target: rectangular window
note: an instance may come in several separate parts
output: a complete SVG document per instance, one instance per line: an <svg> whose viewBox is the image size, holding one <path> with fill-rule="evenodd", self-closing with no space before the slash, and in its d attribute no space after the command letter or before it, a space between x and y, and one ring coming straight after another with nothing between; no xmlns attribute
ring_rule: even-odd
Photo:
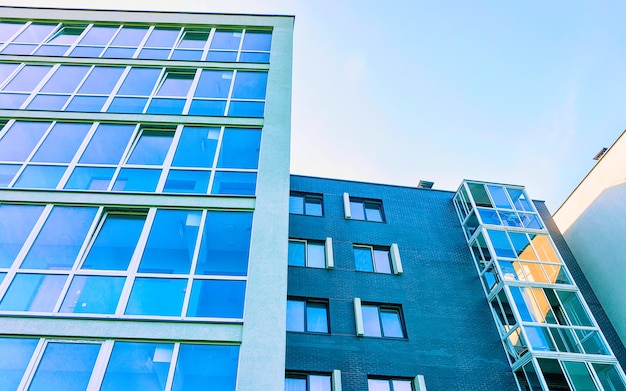
<svg viewBox="0 0 626 391"><path fill-rule="evenodd" d="M358 271L374 272L379 273L392 274L392 268L389 247L368 246L357 245L353 246L355 262L355 269Z"/></svg>
<svg viewBox="0 0 626 391"><path fill-rule="evenodd" d="M331 375L325 374L304 374L288 373L285 378L285 391L332 391L331 382Z"/></svg>
<svg viewBox="0 0 626 391"><path fill-rule="evenodd" d="M381 200L377 200L362 198L351 197L349 193L343 193L343 205L345 217L346 219L370 221L374 221L382 223L385 222L385 215L383 212L383 203Z"/></svg>
<svg viewBox="0 0 626 391"><path fill-rule="evenodd" d="M288 265L293 266L299 266L315 268L326 268L327 266L325 242L319 241L289 239Z"/></svg>
<svg viewBox="0 0 626 391"><path fill-rule="evenodd" d="M400 379L388 379L368 378L368 391L413 391L413 384L412 380Z"/></svg>
<svg viewBox="0 0 626 391"><path fill-rule="evenodd" d="M104 391L125 390L164 390L183 391L208 390L235 391L239 356L239 345L196 344L169 342L161 342L61 340L30 338L12 338L1 336L0 341L0 390L26 389L31 390L82 390L91 389Z"/></svg>
<svg viewBox="0 0 626 391"><path fill-rule="evenodd" d="M287 302L287 331L322 333L329 333L328 310L328 303L323 301L317 300L289 299Z"/></svg>
<svg viewBox="0 0 626 391"><path fill-rule="evenodd" d="M349 209L346 214L346 218L355 220L359 220L379 222L384 222L385 219L381 200L368 199L349 197L348 205L343 206ZM344 194L344 198L345 196L347 193Z"/></svg>
<svg viewBox="0 0 626 391"><path fill-rule="evenodd" d="M359 298L354 299L355 320L357 336L364 336L384 338L406 338L406 334L404 324L401 307L397 305L387 304L362 303Z"/></svg>
<svg viewBox="0 0 626 391"><path fill-rule="evenodd" d="M323 196L320 194L313 194L297 193L293 192L290 194L289 207L289 213L293 214L297 214L315 216L323 216Z"/></svg>

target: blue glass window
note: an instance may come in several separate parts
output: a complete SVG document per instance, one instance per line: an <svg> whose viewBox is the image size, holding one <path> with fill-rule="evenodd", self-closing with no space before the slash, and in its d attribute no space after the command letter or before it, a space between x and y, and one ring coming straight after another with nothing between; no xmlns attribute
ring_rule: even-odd
<svg viewBox="0 0 626 391"><path fill-rule="evenodd" d="M72 57L99 57L104 48L102 47L93 47L77 46L69 55Z"/></svg>
<svg viewBox="0 0 626 391"><path fill-rule="evenodd" d="M138 390L147 391L165 391L165 384L173 352L174 344L164 343L144 343L115 341L100 391Z"/></svg>
<svg viewBox="0 0 626 391"><path fill-rule="evenodd" d="M233 212L209 211L206 218L196 270L196 274L215 275L246 275L248 266L248 259L252 221L252 213L246 212Z"/></svg>
<svg viewBox="0 0 626 391"><path fill-rule="evenodd" d="M165 48L172 47L176 41L180 31L180 29L168 28L155 28L151 33L148 39L144 45L144 47L161 47Z"/></svg>
<svg viewBox="0 0 626 391"><path fill-rule="evenodd" d="M24 24L23 23L11 22L0 22L0 42L5 42L9 40Z"/></svg>
<svg viewBox="0 0 626 391"><path fill-rule="evenodd" d="M500 257L504 257L515 258L516 254L508 240L507 234L504 231L488 230L489 236L497 256Z"/></svg>
<svg viewBox="0 0 626 391"><path fill-rule="evenodd" d="M214 116L223 116L226 106L226 101L218 100L200 100L194 99L191 104L188 114L191 115Z"/></svg>
<svg viewBox="0 0 626 391"><path fill-rule="evenodd" d="M212 41L210 47L212 49L221 49L238 50L242 34L241 31L216 30Z"/></svg>
<svg viewBox="0 0 626 391"><path fill-rule="evenodd" d="M128 191L151 192L155 191L161 174L161 170L141 169L137 169L123 168L119 173L113 186L113 190L118 191Z"/></svg>
<svg viewBox="0 0 626 391"><path fill-rule="evenodd" d="M192 127L186 126L183 129L173 161L172 165L179 167L203 167L208 168L212 167L220 132L220 128Z"/></svg>
<svg viewBox="0 0 626 391"><path fill-rule="evenodd" d="M169 56L171 49L159 49L149 48L145 48L140 51L140 52L137 58L144 59L167 59Z"/></svg>
<svg viewBox="0 0 626 391"><path fill-rule="evenodd" d="M173 381L172 391L201 391L206 390L235 391L236 383L239 351L239 347L232 345L209 345L181 344Z"/></svg>
<svg viewBox="0 0 626 391"><path fill-rule="evenodd" d="M158 210L155 217L139 267L139 272L162 273L189 273L200 224L201 211L167 210Z"/></svg>
<svg viewBox="0 0 626 391"><path fill-rule="evenodd" d="M28 122L16 121L13 124L0 140L0 159L7 161L17 161L21 162L25 161L41 138L44 133L51 124L48 122Z"/></svg>
<svg viewBox="0 0 626 391"><path fill-rule="evenodd" d="M37 188L54 189L57 185L66 170L66 166L50 166L28 165L21 174L13 186L16 188Z"/></svg>
<svg viewBox="0 0 626 391"><path fill-rule="evenodd" d="M148 30L147 28L133 27L123 26L115 37L111 43L111 46L132 46L136 47L140 44Z"/></svg>
<svg viewBox="0 0 626 391"><path fill-rule="evenodd" d="M20 64L0 63L0 84L10 75L16 70L19 65Z"/></svg>
<svg viewBox="0 0 626 391"><path fill-rule="evenodd" d="M131 315L177 316L181 316L182 307L186 289L187 289L187 279L146 278L136 278L134 282L127 307L125 313Z"/></svg>
<svg viewBox="0 0 626 391"><path fill-rule="evenodd" d="M357 271L374 272L373 263L371 249L368 247L355 247L353 248L355 260L355 267Z"/></svg>
<svg viewBox="0 0 626 391"><path fill-rule="evenodd" d="M9 109L17 109L21 108L21 107L28 97L28 94L14 94L0 93L0 108Z"/></svg>
<svg viewBox="0 0 626 391"><path fill-rule="evenodd" d="M364 335L369 336L377 337L381 337L382 333L380 325L378 307L374 306L362 306L362 310L364 330Z"/></svg>
<svg viewBox="0 0 626 391"><path fill-rule="evenodd" d="M517 257L521 259L528 260L537 260L535 253L534 253L527 236L524 233L510 232L508 234L511 241L516 252Z"/></svg>
<svg viewBox="0 0 626 391"><path fill-rule="evenodd" d="M216 172L214 178L211 194L228 195L254 195L256 186L256 173L240 172Z"/></svg>
<svg viewBox="0 0 626 391"><path fill-rule="evenodd" d="M258 72L238 71L236 77L232 97L236 99L265 99L267 82L267 72Z"/></svg>
<svg viewBox="0 0 626 391"><path fill-rule="evenodd" d="M159 68L131 68L118 92L119 95L132 95L147 96L151 93L162 70Z"/></svg>
<svg viewBox="0 0 626 391"><path fill-rule="evenodd" d="M67 275L35 274L21 274L17 273L8 290L0 303L0 310L9 311L51 312L52 312L67 278Z"/></svg>
<svg viewBox="0 0 626 391"><path fill-rule="evenodd" d="M487 187L496 207L496 208L500 208L511 209L511 206L505 192L503 188L499 186L487 185Z"/></svg>
<svg viewBox="0 0 626 391"><path fill-rule="evenodd" d="M207 61L224 62L236 62L237 60L237 51L216 51L212 49L213 50L210 50L207 56Z"/></svg>
<svg viewBox="0 0 626 391"><path fill-rule="evenodd" d="M174 135L174 131L148 130L143 130L141 135L130 156L127 162L129 164L156 165L162 165L169 149Z"/></svg>
<svg viewBox="0 0 626 391"><path fill-rule="evenodd" d="M0 204L0 267L5 268L10 267L23 245L43 210L43 206L23 205Z"/></svg>
<svg viewBox="0 0 626 391"><path fill-rule="evenodd" d="M72 26L62 26L50 37L46 40L45 44L64 45L69 45L64 47L67 48L74 43L83 32L85 28L85 25L80 26L74 25Z"/></svg>
<svg viewBox="0 0 626 391"><path fill-rule="evenodd" d="M168 72L158 89L156 96L163 96L186 97L195 76L194 72Z"/></svg>
<svg viewBox="0 0 626 391"><path fill-rule="evenodd" d="M136 98L118 97L113 99L106 112L121 113L142 113L145 107L148 100L147 98Z"/></svg>
<svg viewBox="0 0 626 391"><path fill-rule="evenodd" d="M57 24L40 24L32 23L15 38L13 42L28 43L40 43L51 33L55 30Z"/></svg>
<svg viewBox="0 0 626 391"><path fill-rule="evenodd" d="M76 207L54 206L44 225L27 255L21 267L25 269L40 269L63 270L71 269L97 212L97 208L91 207Z"/></svg>
<svg viewBox="0 0 626 391"><path fill-rule="evenodd" d="M239 62L260 63L269 63L270 54L268 53L250 52L241 52Z"/></svg>
<svg viewBox="0 0 626 391"><path fill-rule="evenodd" d="M269 51L271 47L271 43L272 33L268 31L253 31L247 30L245 33L243 42L242 46L242 50L250 50Z"/></svg>
<svg viewBox="0 0 626 391"><path fill-rule="evenodd" d="M246 285L245 281L207 280L194 280L192 288L187 316L194 317L238 318L243 318L243 313L245 290Z"/></svg>
<svg viewBox="0 0 626 391"><path fill-rule="evenodd" d="M231 101L228 112L228 116L244 117L249 118L258 118L263 117L264 113L264 102L233 101Z"/></svg>
<svg viewBox="0 0 626 391"><path fill-rule="evenodd" d="M48 80L42 88L41 92L68 93L73 92L89 70L91 68L87 66L61 65Z"/></svg>
<svg viewBox="0 0 626 391"><path fill-rule="evenodd" d="M70 96L71 95L37 95L29 104L26 109L37 110L61 110L65 105Z"/></svg>
<svg viewBox="0 0 626 391"><path fill-rule="evenodd" d="M180 49L203 49L209 36L209 31L185 31L181 39L178 43L177 48Z"/></svg>
<svg viewBox="0 0 626 391"><path fill-rule="evenodd" d="M65 108L64 111L81 112L100 112L107 99L106 97L92 96L75 96Z"/></svg>
<svg viewBox="0 0 626 391"><path fill-rule="evenodd" d="M120 295L125 282L125 277L95 276L85 276L77 275L73 279L60 309L60 313L82 313L113 314L115 312Z"/></svg>
<svg viewBox="0 0 626 391"><path fill-rule="evenodd" d="M107 190L115 170L114 168L90 167L76 167L65 186L65 189L94 190Z"/></svg>
<svg viewBox="0 0 626 391"><path fill-rule="evenodd" d="M210 171L201 171L179 170L170 170L167 177L163 191L169 193L182 193L205 194L207 193L210 176Z"/></svg>
<svg viewBox="0 0 626 391"><path fill-rule="evenodd" d="M203 52L202 50L193 50L179 49L175 49L171 57L172 60L196 61L201 59Z"/></svg>
<svg viewBox="0 0 626 391"><path fill-rule="evenodd" d="M233 168L256 169L258 165L261 135L261 131L256 129L241 129L227 128L224 133L223 139L217 166L220 168Z"/></svg>
<svg viewBox="0 0 626 391"><path fill-rule="evenodd" d="M135 128L135 125L100 124L97 129L81 158L79 163L114 164L119 163L122 155Z"/></svg>
<svg viewBox="0 0 626 391"><path fill-rule="evenodd" d="M186 101L183 99L161 98L153 98L150 103L145 113L152 114L166 114L177 115L182 114Z"/></svg>
<svg viewBox="0 0 626 391"><path fill-rule="evenodd" d="M5 91L22 91L29 92L34 90L35 88L52 67L47 65L24 65L12 79L3 89Z"/></svg>
<svg viewBox="0 0 626 391"><path fill-rule="evenodd" d="M83 344L71 343L49 342L28 390L31 391L47 391L51 390L80 391L86 390L100 348L100 344Z"/></svg>
<svg viewBox="0 0 626 391"><path fill-rule="evenodd" d="M30 361L32 355L38 343L38 339L34 338L0 338L0 389L5 390L17 390L24 373Z"/></svg>
<svg viewBox="0 0 626 391"><path fill-rule="evenodd" d="M85 35L82 39L79 44L82 45L94 45L105 46L111 39L118 29L118 27L100 26L93 26Z"/></svg>
<svg viewBox="0 0 626 391"><path fill-rule="evenodd" d="M204 98L227 98L229 93L234 71L208 70L203 70L200 77L194 96Z"/></svg>
<svg viewBox="0 0 626 391"><path fill-rule="evenodd" d="M68 49L69 49L69 45L43 45L36 50L34 54L36 55L45 56L63 56Z"/></svg>
<svg viewBox="0 0 626 391"><path fill-rule="evenodd" d="M135 48L120 48L112 47L104 51L103 57L108 58L132 58L136 50Z"/></svg>
<svg viewBox="0 0 626 391"><path fill-rule="evenodd" d="M56 123L49 132L41 146L38 149L31 161L38 162L48 162L67 163L71 161L91 126L91 124L71 123Z"/></svg>
<svg viewBox="0 0 626 391"><path fill-rule="evenodd" d="M136 246L145 221L145 215L121 214L107 214L94 242L82 266L83 269L118 270L125 270L127 269Z"/></svg>
<svg viewBox="0 0 626 391"><path fill-rule="evenodd" d="M306 332L328 333L328 309L326 303L317 301L291 300L287 300L287 331Z"/></svg>
<svg viewBox="0 0 626 391"><path fill-rule="evenodd" d="M7 187L13 179L15 175L21 167L21 165L13 164L0 164L0 187Z"/></svg>
<svg viewBox="0 0 626 391"><path fill-rule="evenodd" d="M113 89L121 75L124 69L120 67L110 67L98 66L93 68L93 69L78 91L79 93L88 94L109 94Z"/></svg>

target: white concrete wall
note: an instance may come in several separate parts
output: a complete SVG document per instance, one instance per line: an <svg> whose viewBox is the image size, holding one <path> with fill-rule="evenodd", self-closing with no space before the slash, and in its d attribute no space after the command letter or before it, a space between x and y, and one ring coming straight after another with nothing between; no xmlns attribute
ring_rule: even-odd
<svg viewBox="0 0 626 391"><path fill-rule="evenodd" d="M554 220L562 233L621 339L626 345L626 133L623 133L572 193L554 215Z"/></svg>

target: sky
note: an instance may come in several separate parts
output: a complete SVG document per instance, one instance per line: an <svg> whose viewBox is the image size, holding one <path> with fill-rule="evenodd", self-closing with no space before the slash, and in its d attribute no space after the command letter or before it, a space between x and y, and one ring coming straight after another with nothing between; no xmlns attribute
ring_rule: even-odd
<svg viewBox="0 0 626 391"><path fill-rule="evenodd" d="M0 5L118 9L185 10L238 13L282 14L295 15L293 79L291 173L416 187L419 180L433 181L435 189L456 190L463 179L471 179L525 185L531 198L544 200L553 213L594 165L593 156L603 147L609 147L626 127L626 68L626 3L619 1L535 1L503 2L472 0L427 1L411 0L374 1L354 0L175 0L108 0L99 7L83 0L0 0Z"/></svg>

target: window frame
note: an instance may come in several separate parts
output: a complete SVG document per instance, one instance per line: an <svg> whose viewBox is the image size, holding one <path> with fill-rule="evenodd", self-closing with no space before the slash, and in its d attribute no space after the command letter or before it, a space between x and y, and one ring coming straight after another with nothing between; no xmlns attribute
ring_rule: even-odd
<svg viewBox="0 0 626 391"><path fill-rule="evenodd" d="M408 334L401 304L378 303L374 302L362 302L360 298L354 298L353 302L357 337L366 337L399 340L408 340ZM365 328L365 320L363 307L372 307L377 309L377 317L381 335L367 335ZM386 336L385 333L381 312L393 313L397 314L399 323L398 325L402 333L402 337L392 336Z"/></svg>
<svg viewBox="0 0 626 391"><path fill-rule="evenodd" d="M344 212L345 218L349 220L363 221L383 223L386 223L386 219L383 206L383 202L381 199L377 199L358 197L353 197L347 192L343 194ZM381 220L368 218L368 210L377 210ZM364 218L355 217L353 211L353 206L360 209L358 211Z"/></svg>
<svg viewBox="0 0 626 391"><path fill-rule="evenodd" d="M341 371L335 368L331 373L325 372L311 372L293 371L287 370L285 373L285 380L290 379L298 379L306 381L305 387L305 391L311 391L310 387L311 385L309 380L310 376L328 377L329 381L329 387L328 391L342 391L341 376Z"/></svg>
<svg viewBox="0 0 626 391"><path fill-rule="evenodd" d="M290 200L289 204L291 205L291 198L300 198L302 201L302 213L292 212L290 207L289 214L301 215L317 217L324 217L324 209L323 194L315 193L311 193L292 191L290 194ZM319 205L320 209L321 209L320 214L307 213L307 204L311 204ZM313 201L319 201L319 203L311 202Z"/></svg>
<svg viewBox="0 0 626 391"><path fill-rule="evenodd" d="M289 256L288 259L288 266L297 267L301 267L317 269L330 269L334 268L334 264L332 244L332 238L329 237L324 240L313 240L307 239L289 238L289 244L294 243L304 243L304 265L299 265L289 264ZM323 246L323 254L324 258L323 262L324 266L311 266L309 262L309 244L319 245Z"/></svg>
<svg viewBox="0 0 626 391"><path fill-rule="evenodd" d="M303 330L285 330L288 332L304 333L322 335L331 335L329 301L325 299L313 298L291 297L287 297L287 307L289 306L289 302L296 302L304 304L303 319ZM310 304L324 306L325 311L326 325L326 331L313 331L309 330L308 312L308 308ZM289 318L289 311L287 311L287 318Z"/></svg>

